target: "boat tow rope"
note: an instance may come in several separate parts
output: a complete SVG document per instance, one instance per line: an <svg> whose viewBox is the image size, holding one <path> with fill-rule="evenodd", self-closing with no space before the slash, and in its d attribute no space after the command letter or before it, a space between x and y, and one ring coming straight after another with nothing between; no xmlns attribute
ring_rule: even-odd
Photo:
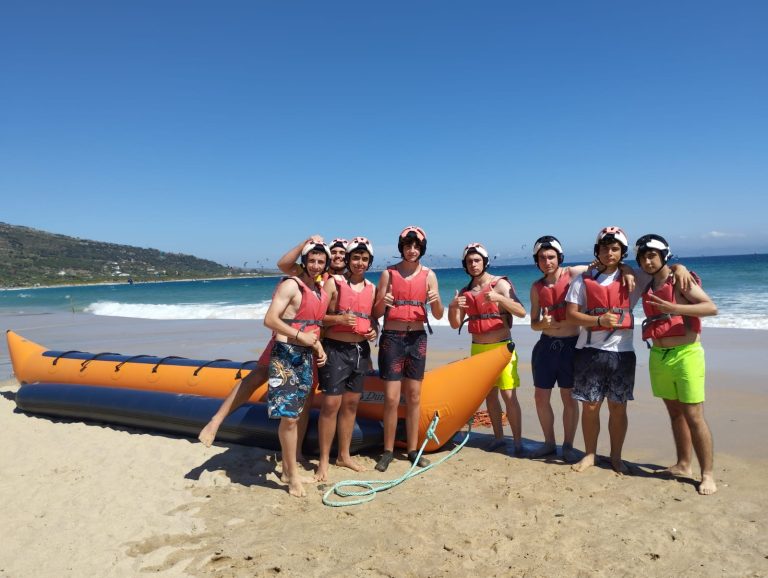
<svg viewBox="0 0 768 578"><path fill-rule="evenodd" d="M378 492L386 491L410 479L422 474L446 461L462 449L469 439L473 418L468 422L468 429L464 439L444 457L426 467L416 469L427 442L431 439L440 444L435 432L435 428L439 422L439 416L436 412L433 419L427 430L425 439L411 467L405 474L393 480L347 480L336 483L323 495L323 503L328 506L335 507L349 506L362 504L373 500ZM357 499L340 501L331 498L332 494L342 497L354 497ZM343 489L352 487L363 488L362 490L353 490Z"/></svg>

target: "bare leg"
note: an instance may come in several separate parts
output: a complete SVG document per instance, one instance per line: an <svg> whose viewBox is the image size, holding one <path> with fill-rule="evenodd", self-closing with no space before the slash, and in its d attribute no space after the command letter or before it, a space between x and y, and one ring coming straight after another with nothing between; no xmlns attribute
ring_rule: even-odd
<svg viewBox="0 0 768 578"><path fill-rule="evenodd" d="M303 442L307 431L312 403L314 396L314 383L308 394L303 407L299 415L297 427L297 435L296 458L297 462L301 463L306 461L302 451Z"/></svg>
<svg viewBox="0 0 768 578"><path fill-rule="evenodd" d="M575 460L577 454L573 451L573 445L578 424L579 416L579 404L571 395L571 388L560 388L560 394L563 407L563 421L564 439L562 448L563 458L566 462L571 462Z"/></svg>
<svg viewBox="0 0 768 578"><path fill-rule="evenodd" d="M626 465L622 460L622 451L628 427L627 404L608 401L609 415L609 421L608 423L611 449L611 458L612 468L618 473L623 474L629 471Z"/></svg>
<svg viewBox="0 0 768 578"><path fill-rule="evenodd" d="M401 389L401 381L387 381L385 384L385 393L383 423L384 421L384 451L393 452L394 446L397 423L397 414L400 401Z"/></svg>
<svg viewBox="0 0 768 578"><path fill-rule="evenodd" d="M288 491L290 495L297 497L303 497L307 495L303 483L310 481L299 476L298 467L296 460L296 450L298 430L297 426L298 420L296 419L283 417L280 422L279 431L278 429L281 447L282 457L282 480L288 484Z"/></svg>
<svg viewBox="0 0 768 578"><path fill-rule="evenodd" d="M499 396L499 391L497 387L493 387L487 396L485 401L492 427L494 436L494 440L489 445L488 449L494 449L499 447L498 441L503 441L504 436L502 420L502 411Z"/></svg>
<svg viewBox="0 0 768 578"><path fill-rule="evenodd" d="M603 402L582 402L582 429L585 445L585 456L578 462L571 466L573 470L579 472L583 471L596 464L597 448L597 443L600 430L600 409Z"/></svg>
<svg viewBox="0 0 768 578"><path fill-rule="evenodd" d="M693 451L691 431L686 416L684 404L676 400L671 400L663 399L670 417L673 436L676 449L677 462L672 466L662 471L675 476L690 478L692 475L692 461Z"/></svg>
<svg viewBox="0 0 768 578"><path fill-rule="evenodd" d="M521 455L523 450L522 441L522 418L520 405L517 396L516 389L511 389L507 390L498 390L505 404L506 414L514 440L514 451L515 455Z"/></svg>
<svg viewBox="0 0 768 578"><path fill-rule="evenodd" d="M713 444L711 432L705 419L703 413L703 403L695 404L683 404L686 419L690 429L694 449L701 468L701 482L698 489L699 494L704 495L710 495L715 493L717 489L713 473Z"/></svg>
<svg viewBox="0 0 768 578"><path fill-rule="evenodd" d="M244 404L251 396L257 387L267 379L268 373L268 367L261 366L257 366L241 380L237 382L214 415L205 427L199 433L198 438L206 447L210 447L214 440L219 428L227 416Z"/></svg>
<svg viewBox="0 0 768 578"><path fill-rule="evenodd" d="M323 397L318 426L318 432L320 455L318 469L315 475L315 481L326 481L329 466L331 446L336 432L336 427L337 417L342 399L342 395L326 395Z"/></svg>
<svg viewBox="0 0 768 578"><path fill-rule="evenodd" d="M556 451L556 444L554 426L554 413L551 404L551 389L535 387L535 402L537 413L544 436L544 445L528 454L530 458L539 458L554 454Z"/></svg>
<svg viewBox="0 0 768 578"><path fill-rule="evenodd" d="M342 467L346 467L356 472L365 471L365 467L353 460L350 454L350 449L357 409L361 394L357 393L344 393L342 397L341 409L338 416L338 449L336 465Z"/></svg>
<svg viewBox="0 0 768 578"><path fill-rule="evenodd" d="M407 378L403 378L403 388L406 399L406 421L407 443L407 451L410 452L417 449L418 443L418 432L420 416L420 405L421 381Z"/></svg>

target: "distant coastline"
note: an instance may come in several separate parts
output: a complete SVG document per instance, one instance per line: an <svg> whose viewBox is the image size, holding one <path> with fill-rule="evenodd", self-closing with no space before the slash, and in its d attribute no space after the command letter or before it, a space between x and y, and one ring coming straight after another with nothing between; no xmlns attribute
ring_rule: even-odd
<svg viewBox="0 0 768 578"><path fill-rule="evenodd" d="M27 286L0 287L0 291L18 291L42 289L52 289L73 287L106 286L127 286L132 284L137 285L205 281L221 281L242 279L249 278L272 278L280 276L277 272L271 272L263 274L209 277L182 278L176 279L150 280L142 280L131 283L127 281L113 281L70 283L54 284Z"/></svg>

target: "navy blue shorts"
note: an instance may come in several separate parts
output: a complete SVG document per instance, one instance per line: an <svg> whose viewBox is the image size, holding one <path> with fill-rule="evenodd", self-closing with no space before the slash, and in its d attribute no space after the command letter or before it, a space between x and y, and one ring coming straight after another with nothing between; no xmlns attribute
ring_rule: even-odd
<svg viewBox="0 0 768 578"><path fill-rule="evenodd" d="M427 336L426 331L402 331L384 330L381 335L379 346L378 361L380 376L384 381L398 381L404 378L416 380L423 380L426 362L427 344Z"/></svg>
<svg viewBox="0 0 768 578"><path fill-rule="evenodd" d="M366 341L352 343L326 338L322 342L327 358L326 364L318 369L320 390L327 395L341 395L346 392L357 393L362 393L364 388L364 378L370 364L370 344Z"/></svg>
<svg viewBox="0 0 768 578"><path fill-rule="evenodd" d="M312 348L293 345L282 342L275 342L271 352L270 359L268 385L268 414L270 418L298 418L304 406L307 397L313 385L313 368L314 364Z"/></svg>
<svg viewBox="0 0 768 578"><path fill-rule="evenodd" d="M542 334L539 340L533 348L531 361L532 367L534 386L543 389L553 389L556 382L560 388L572 388L574 381L574 364L575 348L578 336L564 337L554 337Z"/></svg>
<svg viewBox="0 0 768 578"><path fill-rule="evenodd" d="M605 351L588 347L576 350L574 365L574 385L571 396L578 401L591 402L599 402L606 398L611 402L624 403L634 399L633 394L635 375L636 357L634 351L622 352Z"/></svg>

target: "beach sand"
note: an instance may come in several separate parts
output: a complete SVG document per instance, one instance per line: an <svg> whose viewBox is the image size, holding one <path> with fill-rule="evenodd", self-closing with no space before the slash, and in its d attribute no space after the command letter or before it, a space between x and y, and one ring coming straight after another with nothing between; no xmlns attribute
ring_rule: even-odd
<svg viewBox="0 0 768 578"><path fill-rule="evenodd" d="M720 490L714 496L699 497L692 481L664 479L651 472L673 462L674 450L665 409L650 393L645 345L637 341L638 371L624 455L634 475L618 476L605 464L577 474L559 460L519 459L479 449L491 438L487 428L474 431L466 447L446 463L379 495L371 503L339 509L323 505L321 498L329 484L309 485L307 499L290 498L279 480L279 455L256 448L223 444L207 448L193 440L120 427L38 417L14 411L15 383L5 347L0 350L0 385L2 536L0 543L0 576L227 576L768 576L768 465L766 395L760 361L768 343L768 332L707 328L704 335L708 367L707 417L715 439L715 476ZM0 317L4 326L49 348L181 355L198 358L256 359L268 334L258 321L155 321L98 317L81 314ZM526 325L513 329L521 359L523 430L526 449L536 448L542 439L534 408L529 359L536 336ZM469 338L439 327L430 342L429 364L433 367L465 356ZM405 473L408 463L397 459L386 474L370 471L361 475L331 467L331 483L351 478L390 479ZM599 452L607 454L607 426L604 412ZM373 454L358 458L371 470L377 456ZM582 447L581 431L575 446Z"/></svg>

